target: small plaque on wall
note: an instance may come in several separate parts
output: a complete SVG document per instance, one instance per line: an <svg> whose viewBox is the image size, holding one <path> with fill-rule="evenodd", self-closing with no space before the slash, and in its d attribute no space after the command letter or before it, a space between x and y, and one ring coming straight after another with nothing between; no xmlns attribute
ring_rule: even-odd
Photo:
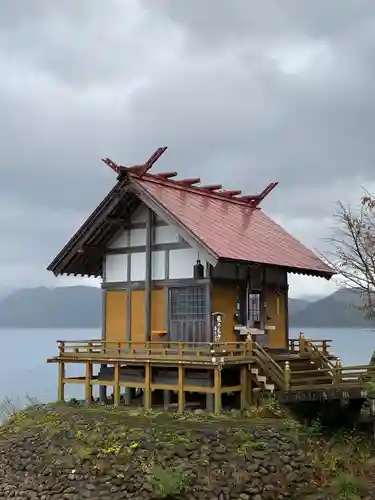
<svg viewBox="0 0 375 500"><path fill-rule="evenodd" d="M220 342L222 337L222 327L223 313L219 312L216 312L212 314L213 320L213 338L214 342Z"/></svg>

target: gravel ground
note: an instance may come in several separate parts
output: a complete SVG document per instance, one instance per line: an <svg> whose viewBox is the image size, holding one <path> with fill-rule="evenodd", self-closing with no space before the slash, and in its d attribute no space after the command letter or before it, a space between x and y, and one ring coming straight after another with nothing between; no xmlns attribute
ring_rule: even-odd
<svg viewBox="0 0 375 500"><path fill-rule="evenodd" d="M306 453L284 428L281 421L265 420L253 420L230 416L211 417L201 414L179 416L172 414L98 408L54 407L50 406L22 411L0 430L0 498L54 500L110 499L114 500L127 499L150 500L156 498L176 498L194 500L268 500L284 499L325 500L332 497L317 488L317 472L306 457Z"/></svg>

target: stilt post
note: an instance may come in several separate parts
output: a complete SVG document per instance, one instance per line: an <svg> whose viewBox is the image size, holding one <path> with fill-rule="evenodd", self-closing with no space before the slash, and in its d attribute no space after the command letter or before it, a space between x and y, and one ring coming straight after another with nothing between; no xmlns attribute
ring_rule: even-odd
<svg viewBox="0 0 375 500"><path fill-rule="evenodd" d="M65 400L65 385L64 381L65 375L65 363L61 361L59 361L58 366L58 401L60 402L64 402Z"/></svg>
<svg viewBox="0 0 375 500"><path fill-rule="evenodd" d="M86 405L90 405L92 402L92 387L91 383L92 379L92 363L89 361L87 361L86 364L85 385L85 397Z"/></svg>
<svg viewBox="0 0 375 500"><path fill-rule="evenodd" d="M248 402L249 398L248 393L248 378L249 376L248 371L246 363L245 365L241 366L240 378L241 382L241 410L245 410L248 406Z"/></svg>
<svg viewBox="0 0 375 500"><path fill-rule="evenodd" d="M150 363L146 363L145 368L145 378L144 399L144 408L146 409L150 409L151 407L151 394L152 396L151 389L151 368Z"/></svg>
<svg viewBox="0 0 375 500"><path fill-rule="evenodd" d="M214 370L214 395L215 393L214 410L216 414L217 414L221 413L222 407L221 380L221 366L216 366Z"/></svg>
<svg viewBox="0 0 375 500"><path fill-rule="evenodd" d="M114 366L114 384L113 393L114 397L113 398L114 406L118 407L120 404L120 387L119 383L120 375L120 365L121 364L117 363Z"/></svg>
<svg viewBox="0 0 375 500"><path fill-rule="evenodd" d="M184 410L185 408L185 404L184 383L184 376L185 374L184 365L180 363L178 367L178 410L181 414Z"/></svg>

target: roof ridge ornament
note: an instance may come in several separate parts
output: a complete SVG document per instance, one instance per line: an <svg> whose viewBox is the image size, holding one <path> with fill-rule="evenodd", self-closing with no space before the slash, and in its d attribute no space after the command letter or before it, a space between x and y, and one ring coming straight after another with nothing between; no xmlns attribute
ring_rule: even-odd
<svg viewBox="0 0 375 500"><path fill-rule="evenodd" d="M140 178L151 169L154 164L164 153L167 149L166 145L165 147L161 147L156 150L144 164L132 165L127 167L122 165L119 165L109 158L102 159L103 162L113 170L120 176L124 174L132 173L133 174Z"/></svg>
<svg viewBox="0 0 375 500"><path fill-rule="evenodd" d="M234 200L242 202L252 208L258 207L261 202L278 184L278 182L269 183L261 193L253 195L242 195L241 190L224 190L221 184L204 185L200 186L198 185L201 181L199 177L193 178L174 179L178 174L174 171L166 172L148 174L151 178L162 182L167 181L169 185L199 192L203 194L218 196L228 200ZM118 174L118 180L126 178L130 174L131 176L141 180L144 175L147 174L154 164L164 153L167 149L166 145L157 149L145 163L128 166L119 165L109 158L102 159L103 162Z"/></svg>

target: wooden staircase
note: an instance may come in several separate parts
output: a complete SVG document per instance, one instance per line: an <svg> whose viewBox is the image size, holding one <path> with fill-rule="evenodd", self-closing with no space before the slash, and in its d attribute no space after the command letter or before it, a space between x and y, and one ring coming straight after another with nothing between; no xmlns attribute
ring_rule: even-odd
<svg viewBox="0 0 375 500"><path fill-rule="evenodd" d="M254 392L263 393L274 394L278 392L301 391L322 390L322 387L333 387L338 371L339 363L337 358L321 351L311 342L307 340L303 340L300 351L296 352L266 350L257 343L253 342L253 352L257 365L251 368L251 372L255 385Z"/></svg>
<svg viewBox="0 0 375 500"><path fill-rule="evenodd" d="M251 368L252 379L255 384L252 392L271 395L273 395L276 391L284 388L284 374L282 370L269 353L265 351L265 349L257 343L253 341L253 352L256 362L256 366Z"/></svg>
<svg viewBox="0 0 375 500"><path fill-rule="evenodd" d="M265 391L270 393L273 394L275 390L275 386L274 384L269 382L266 375L260 375L260 371L259 368L252 368L251 370L251 374L252 374L257 386L253 390L253 392L261 392Z"/></svg>

